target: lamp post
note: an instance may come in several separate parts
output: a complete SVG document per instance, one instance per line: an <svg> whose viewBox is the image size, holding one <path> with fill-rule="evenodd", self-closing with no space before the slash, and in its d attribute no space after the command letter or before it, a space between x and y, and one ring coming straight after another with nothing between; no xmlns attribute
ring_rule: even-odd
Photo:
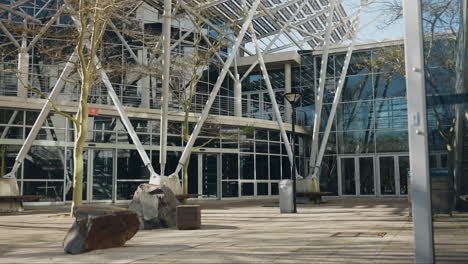
<svg viewBox="0 0 468 264"><path fill-rule="evenodd" d="M284 94L284 98L289 102L292 108L292 136L291 143L292 147L291 148L293 159L291 171L291 175L293 180L293 213L297 213L296 192L296 176L295 145L295 141L296 137L295 133L296 113L296 108L299 101L301 97L301 93L294 91L295 92L286 93Z"/></svg>

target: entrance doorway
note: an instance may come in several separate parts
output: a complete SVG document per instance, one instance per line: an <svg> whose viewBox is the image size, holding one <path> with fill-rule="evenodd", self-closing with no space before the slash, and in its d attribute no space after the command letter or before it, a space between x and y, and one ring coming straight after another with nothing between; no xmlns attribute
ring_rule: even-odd
<svg viewBox="0 0 468 264"><path fill-rule="evenodd" d="M375 195L375 178L374 161L374 157L370 156L362 156L358 157L344 157L340 158L340 166L339 166L341 177L341 182L340 186L342 195Z"/></svg>
<svg viewBox="0 0 468 264"><path fill-rule="evenodd" d="M377 155L373 156L354 156L338 157L339 164L338 168L339 180L339 195L366 196L399 196L408 194L407 185L407 172L409 168L409 157L406 155Z"/></svg>
<svg viewBox="0 0 468 264"><path fill-rule="evenodd" d="M114 197L114 165L114 150L106 149L85 149L83 156L84 163L83 184L83 201L112 201ZM69 162L68 161L70 179L67 179L68 184L72 184L73 179L71 178L73 174L73 157L71 151L68 158ZM71 187L66 196L66 200L71 201L73 190Z"/></svg>
<svg viewBox="0 0 468 264"><path fill-rule="evenodd" d="M220 154L216 153L192 153L190 160L188 171L189 176L188 181L188 190L190 194L201 194L203 198L220 198L220 177L221 173L220 158Z"/></svg>

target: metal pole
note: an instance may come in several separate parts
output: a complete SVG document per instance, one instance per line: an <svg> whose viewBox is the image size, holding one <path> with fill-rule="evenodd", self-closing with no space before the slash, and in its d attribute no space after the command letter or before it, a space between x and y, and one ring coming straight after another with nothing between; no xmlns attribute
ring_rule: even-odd
<svg viewBox="0 0 468 264"><path fill-rule="evenodd" d="M292 105L293 110L292 117L292 140L291 138L292 146L292 153L293 159L291 171L291 176L293 179L293 213L297 213L296 193L296 177L295 173L296 171L295 146L296 136L295 132L296 114L296 105L294 102Z"/></svg>
<svg viewBox="0 0 468 264"><path fill-rule="evenodd" d="M290 93L292 89L291 90L292 82L291 67L291 63L287 63L284 65L285 83L285 87L284 92L286 93ZM292 117L291 108L285 107L285 122L289 123L293 122L291 121Z"/></svg>
<svg viewBox="0 0 468 264"><path fill-rule="evenodd" d="M412 197L413 229L414 235L415 257L415 262L419 264L429 264L434 263L434 252L432 220L430 178L429 176L428 143L425 84L423 38L421 0L403 0L403 12L405 32L405 51L408 123L409 150L410 160L410 174Z"/></svg>
<svg viewBox="0 0 468 264"><path fill-rule="evenodd" d="M167 144L168 111L169 82L170 74L170 61L171 49L170 45L171 39L171 14L172 0L164 0L164 13L163 36L163 67L162 82L161 113L160 138L160 166L161 170L160 172L161 176L164 176L165 164L166 164Z"/></svg>

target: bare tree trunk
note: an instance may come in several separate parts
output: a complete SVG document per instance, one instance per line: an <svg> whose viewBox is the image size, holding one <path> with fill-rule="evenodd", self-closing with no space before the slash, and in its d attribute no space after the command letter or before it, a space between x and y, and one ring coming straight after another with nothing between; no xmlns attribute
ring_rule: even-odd
<svg viewBox="0 0 468 264"><path fill-rule="evenodd" d="M72 214L76 207L82 206L83 183L84 165L83 157L84 147L86 140L88 128L88 103L87 101L89 92L90 84L90 78L83 78L81 93L80 103L79 108L77 115L77 120L78 125L75 125L76 133L74 148L74 170L73 193L73 201L71 209Z"/></svg>

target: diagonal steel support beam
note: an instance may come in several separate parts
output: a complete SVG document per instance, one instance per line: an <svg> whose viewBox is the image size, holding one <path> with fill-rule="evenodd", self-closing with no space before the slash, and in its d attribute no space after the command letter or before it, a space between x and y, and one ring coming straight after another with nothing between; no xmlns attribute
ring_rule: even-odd
<svg viewBox="0 0 468 264"><path fill-rule="evenodd" d="M21 46L18 42L5 26L0 19L0 28L7 36L17 48L21 48Z"/></svg>
<svg viewBox="0 0 468 264"><path fill-rule="evenodd" d="M275 42L279 39L282 33L286 30L288 26L294 19L307 3L307 1L304 1L301 5L286 22L277 33L275 36L265 48L263 52L265 54L269 53L271 48ZM257 59L243 75L241 79L240 77L240 82L242 82L250 73L256 66L259 63Z"/></svg>
<svg viewBox="0 0 468 264"><path fill-rule="evenodd" d="M52 17L47 23L47 24L42 27L41 28L39 32L29 44L27 48L26 47L26 52L28 52L36 43L46 32L52 25L54 23L55 23L65 9L65 6L62 6Z"/></svg>
<svg viewBox="0 0 468 264"><path fill-rule="evenodd" d="M263 56L258 45L258 42L255 33L255 31L252 25L250 25L250 30L252 34L252 38L256 51L258 59L263 76L263 78L266 84L268 93L271 101L275 116L277 122L280 129L281 134L291 166L292 166L294 158L293 155L291 145L288 138L281 115L271 83L266 67ZM298 174L296 169L295 174L297 175L292 175L292 177L299 175Z"/></svg>
<svg viewBox="0 0 468 264"><path fill-rule="evenodd" d="M207 118L212 105L218 93L235 56L236 56L242 41L257 9L261 0L256 0L253 4L239 33L238 37L233 46L229 55L228 56L212 91L200 117L185 147L181 157L178 165L173 175L177 175L185 164L186 160L187 160L195 142L195 141L199 134L203 125Z"/></svg>
<svg viewBox="0 0 468 264"><path fill-rule="evenodd" d="M207 25L217 32L222 35L224 35L226 32L219 28L207 19L198 14L192 10L192 8L188 6L184 3L182 1L180 2L179 2L182 8L184 8L187 12L196 17L202 21ZM240 45L240 49L241 49L246 53L250 55L252 55L252 53L247 49L241 46ZM223 37L225 38L231 42L234 43L236 43L236 41L226 35L226 36ZM255 10L257 9L256 7Z"/></svg>
<svg viewBox="0 0 468 264"><path fill-rule="evenodd" d="M315 169L312 175L312 177L318 178L319 176L321 164L325 151L325 150L333 123L336 113L337 107L339 103L344 85L347 73L351 58L355 45L355 40L357 33L356 31L352 36L351 43L348 48L345 59L342 69L339 82L335 94L332 106L324 133L323 137L315 164ZM361 14L368 4L368 0L361 0L361 5L358 13L356 18L354 27L359 27Z"/></svg>
<svg viewBox="0 0 468 264"><path fill-rule="evenodd" d="M0 9L4 10L11 13L15 15L23 18L30 21L40 24L41 22L41 21L22 12L17 11L6 5L2 4L0 4Z"/></svg>
<svg viewBox="0 0 468 264"><path fill-rule="evenodd" d="M114 23L110 20L109 19L109 24L118 37L124 45L127 50L130 54L133 59L138 63L139 63L138 57L137 56L131 48L128 43L117 28Z"/></svg>
<svg viewBox="0 0 468 264"><path fill-rule="evenodd" d="M11 171L3 177L10 178L15 178L17 170L23 162L32 145L33 141L36 139L37 135L40 130L42 125L46 119L52 107L52 103L57 97L60 93L65 83L66 79L74 68L78 58L75 51L70 57L57 81L54 86L47 99L47 100L29 133L20 150L16 157L15 162Z"/></svg>
<svg viewBox="0 0 468 264"><path fill-rule="evenodd" d="M315 102L315 114L312 139L311 154L309 166L309 177L315 170L315 163L317 156L318 149L321 118L322 109L327 70L329 49L333 24L333 20L336 1L335 0L331 0L327 20L327 27L324 39L323 48L321 68L320 73L319 86L316 97Z"/></svg>
<svg viewBox="0 0 468 264"><path fill-rule="evenodd" d="M155 172L151 162L146 152L127 115L125 110L118 97L109 79L107 74L103 68L97 56L93 59L96 66L97 71L100 77L107 89L107 91L116 109L120 116L121 120L130 136L145 166L148 170L150 174L150 181L154 184L160 184L161 177ZM80 21L76 16L72 16L72 19L75 25L78 30L87 30L82 28ZM84 45L89 49L91 44L88 40Z"/></svg>

